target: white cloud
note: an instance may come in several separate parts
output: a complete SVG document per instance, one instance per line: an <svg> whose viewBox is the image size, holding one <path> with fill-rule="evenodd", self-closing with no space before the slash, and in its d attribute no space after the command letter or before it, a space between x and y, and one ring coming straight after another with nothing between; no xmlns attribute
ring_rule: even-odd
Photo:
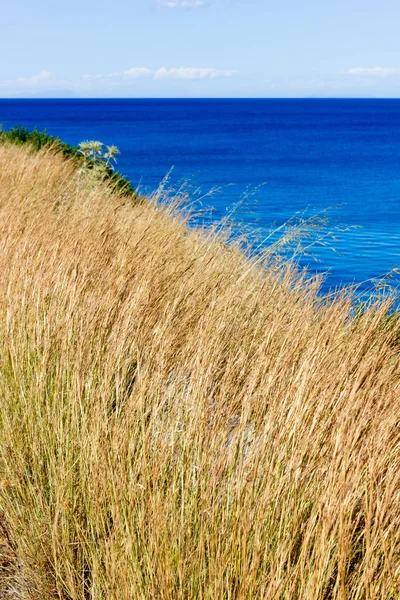
<svg viewBox="0 0 400 600"><path fill-rule="evenodd" d="M347 70L348 75L364 76L368 76L387 77L396 73L396 69L392 68L376 67L367 68L358 67L354 68L351 68Z"/></svg>
<svg viewBox="0 0 400 600"><path fill-rule="evenodd" d="M157 90L163 89L168 91L168 82L177 81L189 83L194 80L214 80L233 77L239 72L235 70L220 70L216 68L204 68L190 67L168 68L164 66L157 69L152 69L145 67L133 67L126 70L100 74L85 74L75 79L63 79L48 71L44 70L37 74L27 77L21 77L10 80L0 80L0 96L11 96L30 95L34 96L45 95L54 96L58 94L85 96L108 95L125 95L145 89L151 94L153 89L157 94Z"/></svg>
<svg viewBox="0 0 400 600"><path fill-rule="evenodd" d="M123 72L122 74L124 77L131 78L135 78L150 77L153 75L153 71L147 68L143 67L134 67ZM118 74L112 74L114 76Z"/></svg>
<svg viewBox="0 0 400 600"><path fill-rule="evenodd" d="M39 74L26 78L17 78L14 82L16 85L32 87L42 86L40 85L47 84L55 80L55 74L47 71L42 70Z"/></svg>
<svg viewBox="0 0 400 600"><path fill-rule="evenodd" d="M77 95L81 89L87 87L87 81L84 77L79 80L72 80L62 79L56 76L56 74L42 69L42 71L29 77L18 77L14 79L0 81L0 97L23 97L32 95L34 97L48 97L55 97L59 94L66 97L72 97Z"/></svg>
<svg viewBox="0 0 400 600"><path fill-rule="evenodd" d="M163 79L203 79L208 78L213 79L225 77L231 77L237 74L238 72L234 70L220 70L213 68L186 68L184 67L167 69L166 67L162 67L154 73L154 79L158 80Z"/></svg>
<svg viewBox="0 0 400 600"><path fill-rule="evenodd" d="M170 9L178 8L176 9L183 8L197 8L205 6L206 3L205 0L159 0L159 7L172 8Z"/></svg>
<svg viewBox="0 0 400 600"><path fill-rule="evenodd" d="M100 74L101 75L94 75L84 74L83 78L85 79L83 80L100 80L104 79L104 75Z"/></svg>
<svg viewBox="0 0 400 600"><path fill-rule="evenodd" d="M106 75L95 75L97 76L84 75L84 79L92 81L119 80L126 80L142 78L150 78L155 80L174 79L185 79L189 80L198 79L214 79L226 77L231 77L239 73L235 70L219 70L215 68L196 68L192 67L168 68L164 67L154 70L144 67L134 67L121 72L113 72Z"/></svg>

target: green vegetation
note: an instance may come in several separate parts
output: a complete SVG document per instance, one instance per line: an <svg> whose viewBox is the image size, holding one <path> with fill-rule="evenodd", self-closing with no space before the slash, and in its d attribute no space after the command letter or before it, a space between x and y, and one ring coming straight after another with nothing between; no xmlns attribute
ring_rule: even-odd
<svg viewBox="0 0 400 600"><path fill-rule="evenodd" d="M129 180L124 177L119 171L115 171L112 161L114 161L119 151L115 146L110 146L103 150L104 146L101 142L93 141L82 142L77 146L72 146L60 140L59 138L49 135L46 130L40 131L36 128L31 131L23 126L18 125L8 130L0 129L0 141L20 145L28 144L37 151L47 148L51 148L54 152L59 152L66 157L73 157L85 163L80 172L87 174L92 170L98 180L100 178L107 181L115 191L120 191L137 199L136 193Z"/></svg>

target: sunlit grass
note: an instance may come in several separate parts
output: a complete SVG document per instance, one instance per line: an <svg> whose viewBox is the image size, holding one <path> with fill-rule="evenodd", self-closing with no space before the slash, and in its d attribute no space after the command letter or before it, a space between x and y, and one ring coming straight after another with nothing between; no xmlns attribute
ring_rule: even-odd
<svg viewBox="0 0 400 600"><path fill-rule="evenodd" d="M4 145L0 147L0 510L19 566L12 575L24 597L104 600L275 599L393 599L399 597L400 551L399 388L398 327L384 318L388 305L372 307L353 317L350 299L344 295L328 302L317 297L317 288L283 267L278 270L250 261L235 246L225 247L223 237L189 229L175 211L150 204L133 205L131 199L105 192L105 185L78 185L74 164L49 151L33 154L27 149Z"/></svg>

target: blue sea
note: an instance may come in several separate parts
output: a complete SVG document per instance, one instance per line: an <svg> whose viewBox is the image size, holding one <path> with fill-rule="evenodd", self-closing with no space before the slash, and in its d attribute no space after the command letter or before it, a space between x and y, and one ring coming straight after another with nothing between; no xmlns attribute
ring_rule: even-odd
<svg viewBox="0 0 400 600"><path fill-rule="evenodd" d="M257 232L261 246L276 238L275 229L283 233L285 222L329 216L329 223L314 231L314 238L303 242L306 250L299 263L313 273L325 273L323 292L343 285L358 284L361 293L373 292L386 274L392 272L387 281L396 286L397 277L393 270L400 265L400 100L312 99L173 99L169 100L149 99L0 100L0 123L6 128L20 124L32 128L37 127L74 145L84 140L93 139L118 146L121 152L117 168L143 191L153 191L173 167L169 180L171 186L180 186L184 182L198 203L194 205L199 211L199 220L218 221L235 209L238 232L245 228Z"/></svg>

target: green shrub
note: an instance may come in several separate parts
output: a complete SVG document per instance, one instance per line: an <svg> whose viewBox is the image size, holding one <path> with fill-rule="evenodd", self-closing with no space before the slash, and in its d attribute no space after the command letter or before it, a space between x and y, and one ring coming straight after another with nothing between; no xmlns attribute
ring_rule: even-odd
<svg viewBox="0 0 400 600"><path fill-rule="evenodd" d="M87 141L79 144L79 146L72 146L60 140L59 138L49 135L46 130L40 131L36 128L31 131L23 126L18 125L8 130L0 128L0 142L7 142L17 145L30 144L37 152L43 148L50 147L57 152L61 152L64 156L68 157L72 156L85 164L81 170L87 173L92 170L110 183L113 189L120 191L137 199L137 196L133 187L129 181L119 171L115 171L112 162L116 162L116 157L119 151L115 146L110 146L103 150L104 145L100 142ZM96 145L97 151L93 151L94 145Z"/></svg>

